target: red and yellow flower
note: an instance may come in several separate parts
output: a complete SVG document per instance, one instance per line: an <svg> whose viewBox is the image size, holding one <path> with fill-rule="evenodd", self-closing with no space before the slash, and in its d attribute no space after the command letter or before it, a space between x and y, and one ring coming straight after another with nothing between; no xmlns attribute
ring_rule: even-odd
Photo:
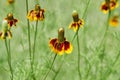
<svg viewBox="0 0 120 80"><path fill-rule="evenodd" d="M53 51L58 54L61 55L63 55L65 53L70 54L71 53L73 48L70 42L67 41L64 36L64 29L62 28L61 27L58 31L58 39L56 38L52 39L49 41L49 45L52 50Z"/></svg>
<svg viewBox="0 0 120 80"><path fill-rule="evenodd" d="M0 38L2 39L6 39L7 36L10 40L12 38L12 34L10 30L6 31L8 32L1 31L3 32L0 32Z"/></svg>
<svg viewBox="0 0 120 80"><path fill-rule="evenodd" d="M40 6L38 5L36 5L34 10L32 10L28 13L27 18L31 21L33 21L42 20L40 21L44 20L45 16L44 18L44 14L45 10L40 8Z"/></svg>
<svg viewBox="0 0 120 80"><path fill-rule="evenodd" d="M2 31L0 33L0 38L2 39L6 39L7 36L9 39L12 37L12 33L11 32L9 28L8 30L8 24L7 20L3 20L2 27Z"/></svg>
<svg viewBox="0 0 120 80"><path fill-rule="evenodd" d="M10 4L14 3L15 0L7 0L8 4Z"/></svg>
<svg viewBox="0 0 120 80"><path fill-rule="evenodd" d="M5 19L6 21L7 19L8 26L9 28L13 26L13 25L16 26L16 24L18 21L18 20L14 18L12 13L9 13Z"/></svg>
<svg viewBox="0 0 120 80"><path fill-rule="evenodd" d="M118 20L119 16L116 15L116 16L111 17L110 22L109 20L110 25L114 27L118 26L119 22L119 18Z"/></svg>
<svg viewBox="0 0 120 80"><path fill-rule="evenodd" d="M104 0L106 1L102 3L101 8L101 12L102 10L104 14L108 13L109 10L112 10L118 7L118 3L117 0Z"/></svg>
<svg viewBox="0 0 120 80"><path fill-rule="evenodd" d="M79 15L78 15L77 11L73 11L72 18L73 16L73 21L69 26L70 30L72 28L75 32L81 27L84 25L84 21L81 19L79 19Z"/></svg>

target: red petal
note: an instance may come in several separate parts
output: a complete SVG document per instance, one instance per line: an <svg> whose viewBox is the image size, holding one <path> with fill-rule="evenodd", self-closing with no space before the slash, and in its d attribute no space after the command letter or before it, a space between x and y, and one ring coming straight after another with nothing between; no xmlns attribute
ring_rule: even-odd
<svg viewBox="0 0 120 80"><path fill-rule="evenodd" d="M14 19L15 24L17 22L19 21L16 19Z"/></svg>
<svg viewBox="0 0 120 80"><path fill-rule="evenodd" d="M11 27L13 25L13 21L11 21L9 23Z"/></svg>
<svg viewBox="0 0 120 80"><path fill-rule="evenodd" d="M55 39L51 39L49 43L50 45L54 46L57 41L56 37Z"/></svg>
<svg viewBox="0 0 120 80"><path fill-rule="evenodd" d="M68 50L70 47L70 42L66 41L64 43L64 50Z"/></svg>
<svg viewBox="0 0 120 80"><path fill-rule="evenodd" d="M108 10L110 8L106 5L108 4L104 4L103 6L102 4L102 10Z"/></svg>
<svg viewBox="0 0 120 80"><path fill-rule="evenodd" d="M0 32L0 36L2 36L2 34L4 33Z"/></svg>
<svg viewBox="0 0 120 80"><path fill-rule="evenodd" d="M65 43L56 43L55 48L56 49L61 52L63 50L64 44Z"/></svg>

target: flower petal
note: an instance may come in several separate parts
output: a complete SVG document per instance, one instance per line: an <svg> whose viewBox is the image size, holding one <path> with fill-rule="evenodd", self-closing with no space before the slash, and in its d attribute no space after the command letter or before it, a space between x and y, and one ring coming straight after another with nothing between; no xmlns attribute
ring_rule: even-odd
<svg viewBox="0 0 120 80"><path fill-rule="evenodd" d="M61 55L64 53L64 43L56 43L54 46L55 49L58 54Z"/></svg>
<svg viewBox="0 0 120 80"><path fill-rule="evenodd" d="M57 41L57 39L55 37L53 40L52 38L49 42L49 46L52 48L54 48L54 46Z"/></svg>
<svg viewBox="0 0 120 80"><path fill-rule="evenodd" d="M103 2L101 6L101 11L105 14L107 14L109 10L109 8L107 4L105 3L107 2Z"/></svg>
<svg viewBox="0 0 120 80"><path fill-rule="evenodd" d="M70 42L66 41L64 43L64 49L67 54L71 53L73 49L73 48Z"/></svg>

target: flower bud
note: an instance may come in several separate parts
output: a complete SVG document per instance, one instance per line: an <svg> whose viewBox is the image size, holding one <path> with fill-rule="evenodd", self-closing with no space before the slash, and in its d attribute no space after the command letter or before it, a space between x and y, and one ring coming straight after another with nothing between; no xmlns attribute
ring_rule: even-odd
<svg viewBox="0 0 120 80"><path fill-rule="evenodd" d="M7 16L8 20L13 20L14 18L13 19L13 14L11 13L10 12Z"/></svg>
<svg viewBox="0 0 120 80"><path fill-rule="evenodd" d="M110 0L105 0L106 3L109 7L110 3Z"/></svg>
<svg viewBox="0 0 120 80"><path fill-rule="evenodd" d="M7 32L8 30L8 25L7 20L3 20L2 24L2 28L3 32Z"/></svg>
<svg viewBox="0 0 120 80"><path fill-rule="evenodd" d="M39 4L36 4L35 6L35 10L38 11L41 9Z"/></svg>
<svg viewBox="0 0 120 80"><path fill-rule="evenodd" d="M58 40L59 42L63 42L64 40L64 28L59 28L58 33Z"/></svg>
<svg viewBox="0 0 120 80"><path fill-rule="evenodd" d="M78 22L79 20L79 16L77 12L78 11L73 11L72 15L73 19L74 22Z"/></svg>
<svg viewBox="0 0 120 80"><path fill-rule="evenodd" d="M14 3L14 0L7 0L9 4L10 4Z"/></svg>

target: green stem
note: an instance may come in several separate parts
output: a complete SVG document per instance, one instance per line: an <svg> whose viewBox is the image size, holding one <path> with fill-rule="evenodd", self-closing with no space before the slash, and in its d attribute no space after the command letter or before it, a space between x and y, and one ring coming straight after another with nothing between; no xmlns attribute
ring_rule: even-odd
<svg viewBox="0 0 120 80"><path fill-rule="evenodd" d="M103 59L101 59L101 64L100 68L101 66L100 71L100 77L101 79L99 80L103 80L103 70L102 72L103 68Z"/></svg>
<svg viewBox="0 0 120 80"><path fill-rule="evenodd" d="M35 32L34 39L33 52L33 64L34 64L35 52L36 41L37 33L38 24L38 20L36 21Z"/></svg>
<svg viewBox="0 0 120 80"><path fill-rule="evenodd" d="M63 61L60 66L52 80L55 80L62 67L64 62L65 61Z"/></svg>
<svg viewBox="0 0 120 80"><path fill-rule="evenodd" d="M12 65L11 65L10 40L9 40L9 46L7 45L7 40L5 39L5 46L6 46L7 54L8 54L7 56L9 56L7 58L8 59L8 64L10 69L10 73L11 73L11 80L13 80L13 70L12 70ZM9 47L9 48L8 48Z"/></svg>
<svg viewBox="0 0 120 80"><path fill-rule="evenodd" d="M109 11L108 18L107 20L105 34L104 32L103 38L100 44L99 48L101 51L101 47L104 46L105 48L105 45L104 45L106 41L107 31L108 33L109 27L109 22L111 11ZM101 77L101 80L103 80L103 65L102 67L104 56L103 57L101 61L101 69L100 73ZM102 54L104 55L104 53ZM99 51L98 50L98 52L99 52Z"/></svg>
<svg viewBox="0 0 120 80"><path fill-rule="evenodd" d="M108 76L113 72L110 70L110 68L105 72L104 79L107 80L105 79L109 77ZM118 60L120 56L120 50L116 58L113 62L111 66L114 67L114 66Z"/></svg>
<svg viewBox="0 0 120 80"><path fill-rule="evenodd" d="M90 3L90 0L87 2L87 5L83 14L82 18L85 19L86 19L86 15L87 9L90 7L88 7Z"/></svg>
<svg viewBox="0 0 120 80"><path fill-rule="evenodd" d="M27 20L28 32L28 37L29 49L30 62L31 66L31 71L32 75L31 76L33 80L36 80L33 74L34 74L33 71L33 64L31 63L33 63L32 59L31 46L30 33L30 23L28 19ZM26 0L26 9L28 15L28 0Z"/></svg>
<svg viewBox="0 0 120 80"><path fill-rule="evenodd" d="M86 80L88 79L89 73L92 67L92 66L86 56L82 56L81 54L81 56L85 58L83 59L85 59L88 66L89 67L86 73L86 77L85 75Z"/></svg>
<svg viewBox="0 0 120 80"><path fill-rule="evenodd" d="M39 4L39 1L37 0L35 0L35 4Z"/></svg>
<svg viewBox="0 0 120 80"><path fill-rule="evenodd" d="M77 40L78 52L78 71L80 79L81 80L82 80L82 78L80 66L80 50L79 37L77 32Z"/></svg>
<svg viewBox="0 0 120 80"><path fill-rule="evenodd" d="M105 34L104 32L103 39L101 41L99 48L99 50L102 46L105 40L105 38L107 34L109 27L109 22L111 11L109 11L107 22L106 27Z"/></svg>
<svg viewBox="0 0 120 80"><path fill-rule="evenodd" d="M33 48L32 61L32 73L34 80L37 80L35 78L33 65L34 65L35 53L35 49L36 47L35 48L36 44L37 30L38 26L38 21L37 19L35 28L34 41Z"/></svg>
<svg viewBox="0 0 120 80"><path fill-rule="evenodd" d="M43 80L47 80L46 79L52 68L56 58L57 54L55 54L53 61L50 68L47 73L43 79Z"/></svg>
<svg viewBox="0 0 120 80"><path fill-rule="evenodd" d="M84 43L83 48L84 46L83 50L84 48L84 53L87 53L88 52L86 40L86 26L84 26L83 31L83 45ZM90 0L87 2L87 6L82 17L82 20L83 18L85 22L86 19L86 15L88 7L89 3L90 5Z"/></svg>

